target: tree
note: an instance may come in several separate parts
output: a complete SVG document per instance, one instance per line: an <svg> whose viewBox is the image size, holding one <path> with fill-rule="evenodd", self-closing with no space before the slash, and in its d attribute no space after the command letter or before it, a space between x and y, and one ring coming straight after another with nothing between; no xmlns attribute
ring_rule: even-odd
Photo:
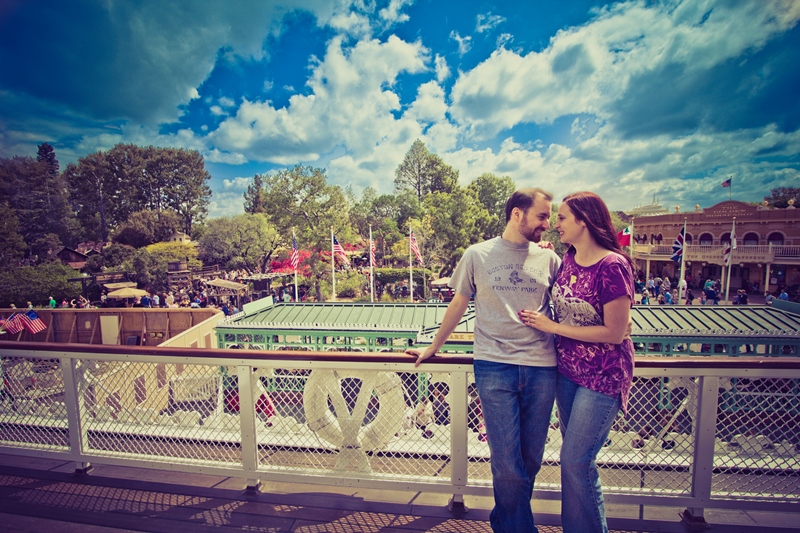
<svg viewBox="0 0 800 533"><path fill-rule="evenodd" d="M69 301L80 294L80 285L68 282L69 278L77 277L78 273L71 268L58 262L49 262L36 266L24 266L5 271L0 273L0 307L7 308L13 303L19 307L24 307L27 301L31 301L34 305L45 306L52 295L58 301L65 299Z"/></svg>
<svg viewBox="0 0 800 533"><path fill-rule="evenodd" d="M138 248L159 242L167 241L170 236L182 227L182 222L178 214L170 210L159 211L145 210L132 213L126 222L125 221L114 234L113 241Z"/></svg>
<svg viewBox="0 0 800 533"><path fill-rule="evenodd" d="M249 184L244 194L244 211L250 214L263 213L267 211L267 205L264 196L264 181L261 175L256 174L253 179L253 183Z"/></svg>
<svg viewBox="0 0 800 533"><path fill-rule="evenodd" d="M204 264L218 264L225 265L227 269L243 268L249 272L266 273L272 257L280 241L278 233L264 214L245 214L241 215L210 220L199 242L200 256Z"/></svg>
<svg viewBox="0 0 800 533"><path fill-rule="evenodd" d="M414 191L418 201L422 201L423 194L427 192L426 167L430 153L420 139L416 139L395 172L395 191L400 191L409 189Z"/></svg>
<svg viewBox="0 0 800 533"><path fill-rule="evenodd" d="M15 212L9 207L7 203L0 203L0 270L5 270L16 266L18 261L23 257L26 249L25 243L22 237L19 233L19 224Z"/></svg>
<svg viewBox="0 0 800 533"><path fill-rule="evenodd" d="M349 220L349 206L346 196L340 187L328 185L324 169L299 166L287 170L282 170L272 175L264 175L264 199L270 207L267 216L281 236L282 242L286 247L290 246L290 237L294 228L299 246L312 252L307 262L312 273L317 299L322 300L320 280L330 273L330 233L332 229L342 245L354 237Z"/></svg>
<svg viewBox="0 0 800 533"><path fill-rule="evenodd" d="M424 201L425 219L430 229L426 232L428 257L442 265L440 276L450 274L468 246L482 240L481 235L476 228L487 225L488 215L478 199L474 191L466 188L457 188L452 193L436 192L426 196Z"/></svg>
<svg viewBox="0 0 800 533"><path fill-rule="evenodd" d="M483 241L502 234L506 226L505 214L505 206L508 199L517 188L510 177L498 177L490 173L484 173L469 184L467 188L475 193L479 202L487 212L488 218L486 226L479 228Z"/></svg>
<svg viewBox="0 0 800 533"><path fill-rule="evenodd" d="M202 222L206 217L211 191L207 184L211 175L205 170L203 158L197 151L169 148L143 148L133 145L118 144L108 152L98 152L80 159L77 164L69 164L64 174L72 193L71 200L73 209L84 230L84 235L89 239L107 241L110 234L128 220L134 212L149 210L160 212L170 210L178 214L181 221L180 229L190 235L193 223Z"/></svg>
<svg viewBox="0 0 800 533"><path fill-rule="evenodd" d="M163 291L167 289L167 281L168 263L188 260L189 268L198 268L203 265L198 258L198 251L194 245L180 242L171 242L167 243L156 243L140 249L135 252L129 264L123 264L124 271L135 271L137 283L156 291Z"/></svg>
<svg viewBox="0 0 800 533"><path fill-rule="evenodd" d="M114 243L104 248L101 253L102 259L102 266L104 266L108 269L114 270L123 269L123 265L131 260L136 251L132 247L125 245Z"/></svg>
<svg viewBox="0 0 800 533"><path fill-rule="evenodd" d="M423 143L418 138L414 142L395 172L395 191L400 192L409 190L414 192L418 201L422 201L423 196L432 192L452 192L458 184L458 172L447 164L437 155L430 153Z"/></svg>
<svg viewBox="0 0 800 533"><path fill-rule="evenodd" d="M68 206L66 198L66 189L59 175L52 176L53 161L48 161L46 156L42 154L42 161L37 161L29 157L18 157L0 160L0 192L10 208L14 210L19 223L19 233L29 248L38 240L49 234L54 234L67 239L69 226L67 222L68 214Z"/></svg>
<svg viewBox="0 0 800 533"><path fill-rule="evenodd" d="M763 198L768 204L770 206L777 208L786 208L789 204L789 200L794 200L796 204L800 199L800 188L794 187L779 187L770 190L770 195Z"/></svg>

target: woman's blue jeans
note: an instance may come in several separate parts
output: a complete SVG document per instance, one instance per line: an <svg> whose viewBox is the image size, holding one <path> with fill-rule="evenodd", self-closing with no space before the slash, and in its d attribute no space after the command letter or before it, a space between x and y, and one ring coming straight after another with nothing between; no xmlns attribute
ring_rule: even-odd
<svg viewBox="0 0 800 533"><path fill-rule="evenodd" d="M596 462L597 454L605 443L621 404L619 397L608 396L578 385L559 373L557 380L556 399L563 441L561 450L562 510L561 514L564 533L579 533L608 532L603 495Z"/></svg>
<svg viewBox="0 0 800 533"><path fill-rule="evenodd" d="M494 533L526 533L538 531L534 524L531 506L531 499L535 478L541 467L547 434L555 395L557 367L531 367L474 360L474 371L490 448L495 506L490 515L490 522Z"/></svg>

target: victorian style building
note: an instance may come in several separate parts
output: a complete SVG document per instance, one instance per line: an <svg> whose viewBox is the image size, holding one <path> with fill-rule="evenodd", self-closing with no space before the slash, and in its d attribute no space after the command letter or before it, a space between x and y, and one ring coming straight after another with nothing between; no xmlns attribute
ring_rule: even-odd
<svg viewBox="0 0 800 533"><path fill-rule="evenodd" d="M735 222L736 247L731 253L730 289L746 289L753 292L777 292L786 287L794 295L800 286L800 210L791 205L786 209L757 206L737 201L726 201L705 209L696 206L693 212L680 212L676 206L676 213L634 217L632 221L632 254L638 269L647 276L652 275L678 280L681 265L670 259L673 244L686 223L686 279L690 286L701 285L707 279L720 280L726 285L727 266L724 258Z"/></svg>

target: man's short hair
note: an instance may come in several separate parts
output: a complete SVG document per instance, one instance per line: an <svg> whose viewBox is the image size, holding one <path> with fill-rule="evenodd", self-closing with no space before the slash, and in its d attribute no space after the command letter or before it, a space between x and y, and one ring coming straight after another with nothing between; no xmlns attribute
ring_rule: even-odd
<svg viewBox="0 0 800 533"><path fill-rule="evenodd" d="M518 208L525 212L535 203L537 196L544 198L547 202L552 202L553 196L552 194L539 188L524 188L515 191L507 201L505 210L506 214L506 224L510 220L513 209Z"/></svg>

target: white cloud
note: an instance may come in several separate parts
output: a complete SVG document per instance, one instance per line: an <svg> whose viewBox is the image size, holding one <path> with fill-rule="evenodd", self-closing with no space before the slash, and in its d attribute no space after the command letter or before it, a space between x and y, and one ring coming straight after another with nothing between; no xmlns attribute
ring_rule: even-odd
<svg viewBox="0 0 800 533"><path fill-rule="evenodd" d="M506 20L504 17L497 15L493 15L491 12L486 14L478 14L476 18L476 32L479 33L490 31Z"/></svg>
<svg viewBox="0 0 800 533"><path fill-rule="evenodd" d="M799 4L776 0L772 2L723 4L702 2L644 4L639 2L625 2L602 9L593 20L583 26L559 31L545 50L525 54L499 49L475 68L460 75L452 91L452 115L480 136L492 136L498 132L524 122L548 123L561 116L586 113L606 118L611 114L607 107L622 95L633 77L654 71L665 65L680 64L691 70L705 69L763 45L770 38L795 24L800 16Z"/></svg>
<svg viewBox="0 0 800 533"><path fill-rule="evenodd" d="M219 104L224 108L229 108L235 106L235 102L233 99L226 97L222 97L220 98L219 99Z"/></svg>
<svg viewBox="0 0 800 533"><path fill-rule="evenodd" d="M512 35L508 33L502 33L497 37L495 46L497 48L501 48L514 41L514 39Z"/></svg>
<svg viewBox="0 0 800 533"><path fill-rule="evenodd" d="M226 113L222 108L222 107L215 105L209 107L209 110L213 115L218 116L226 115Z"/></svg>
<svg viewBox="0 0 800 533"><path fill-rule="evenodd" d="M458 53L462 56L469 52L472 46L472 38L469 36L462 37L457 31L452 30L449 35L450 40L456 41L458 48Z"/></svg>
<svg viewBox="0 0 800 533"><path fill-rule="evenodd" d="M237 177L233 179L223 179L223 189L226 191L230 190L241 191L245 191L252 182L252 178L242 177Z"/></svg>
<svg viewBox="0 0 800 533"><path fill-rule="evenodd" d="M242 154L249 159L289 164L299 161L315 161L338 145L358 154L369 152L395 126L392 112L400 107L399 97L389 89L400 72L423 72L428 61L427 50L419 43L407 43L392 35L385 42L370 40L361 41L351 48L346 48L339 36L329 43L324 59L314 69L307 84L312 94L291 96L288 107L277 109L269 102L244 101L234 116L222 122L217 130L209 135L209 139L218 149Z"/></svg>
<svg viewBox="0 0 800 533"><path fill-rule="evenodd" d="M435 69L437 81L441 83L447 79L450 75L450 70L447 64L446 60L442 55L436 54L434 64L435 62Z"/></svg>
<svg viewBox="0 0 800 533"><path fill-rule="evenodd" d="M380 18L391 24L395 24L405 22L409 20L409 16L407 14L401 13L401 10L407 6L412 4L414 0L390 0L389 5L379 11Z"/></svg>

